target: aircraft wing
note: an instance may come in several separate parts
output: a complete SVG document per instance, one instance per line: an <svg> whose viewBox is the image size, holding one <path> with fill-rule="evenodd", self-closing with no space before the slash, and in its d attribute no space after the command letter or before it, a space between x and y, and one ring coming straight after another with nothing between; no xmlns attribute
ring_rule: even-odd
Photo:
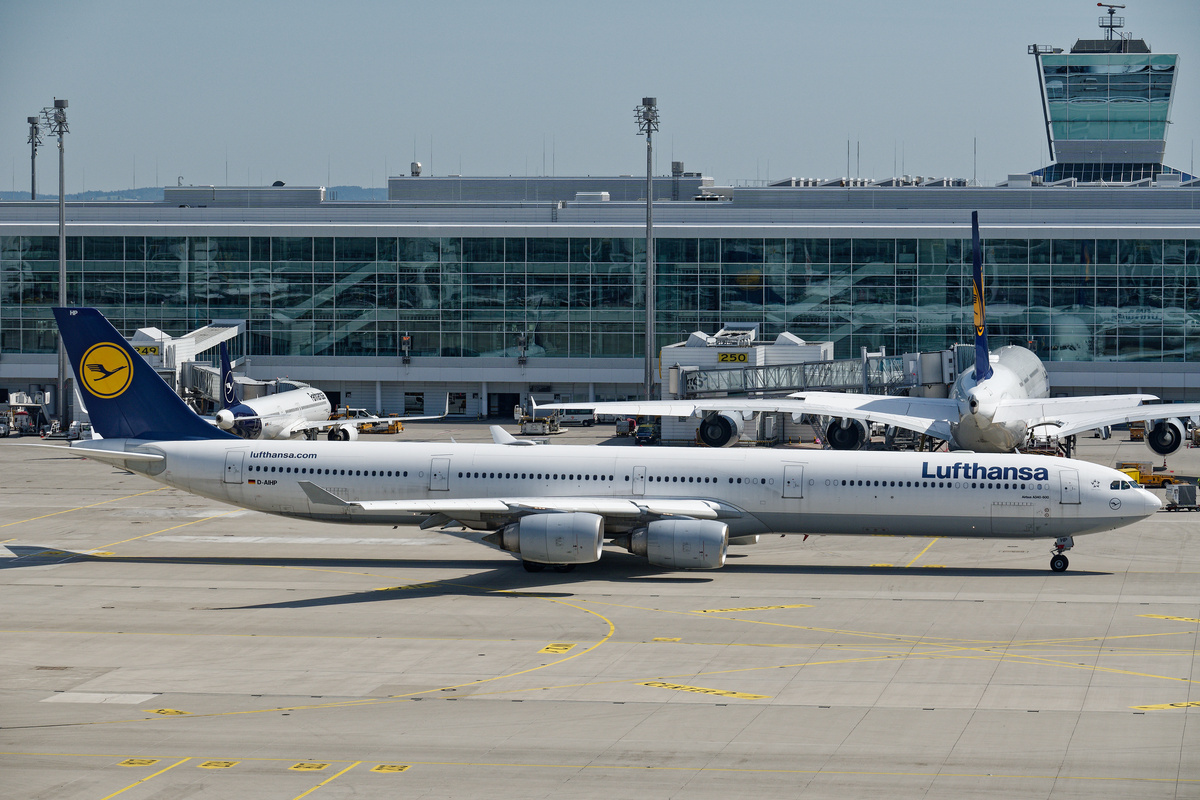
<svg viewBox="0 0 1200 800"><path fill-rule="evenodd" d="M1130 394L1083 397L1035 398L999 401L993 422L1027 421L1031 425L1041 424L1071 417L1089 417L1108 412L1119 415L1123 410L1137 408L1148 401L1158 400L1157 396L1146 394Z"/></svg>
<svg viewBox="0 0 1200 800"><path fill-rule="evenodd" d="M951 435L950 421L959 419L958 401L944 398L918 398L814 391L795 393L786 397L772 398L715 398L685 401L673 400L559 404L536 407L538 411L572 408L590 408L596 413L609 415L700 416L709 412L775 412L792 414L797 420L801 415L848 417L870 423L891 425L949 440Z"/></svg>
<svg viewBox="0 0 1200 800"><path fill-rule="evenodd" d="M1069 413L1049 417L1040 423L1047 426L1049 433L1062 437L1117 424L1171 418L1200 417L1200 403L1157 403L1113 408L1109 408L1102 397L1094 397L1095 405L1090 412Z"/></svg>
<svg viewBox="0 0 1200 800"><path fill-rule="evenodd" d="M393 518L399 516L425 517L432 526L454 520L470 527L485 519L494 522L513 521L529 514L574 512L591 513L607 517L655 519L670 516L679 516L700 519L715 519L741 516L741 512L716 501L660 498L632 499L596 497L517 497L428 499L424 500L346 501L311 482L303 481L300 485L312 504L340 508L350 516Z"/></svg>

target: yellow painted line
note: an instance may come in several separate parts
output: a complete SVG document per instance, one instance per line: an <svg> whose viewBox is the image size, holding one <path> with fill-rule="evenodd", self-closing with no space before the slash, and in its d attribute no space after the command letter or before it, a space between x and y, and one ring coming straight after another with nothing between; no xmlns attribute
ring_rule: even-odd
<svg viewBox="0 0 1200 800"><path fill-rule="evenodd" d="M299 800L331 782L356 766L362 763L361 761L356 761L326 780L318 784L302 794L297 796L294 800Z"/></svg>
<svg viewBox="0 0 1200 800"><path fill-rule="evenodd" d="M294 771L320 771L328 768L331 764L327 762L299 762L290 767L289 770Z"/></svg>
<svg viewBox="0 0 1200 800"><path fill-rule="evenodd" d="M100 800L108 800L142 784L166 772L191 760L190 757L181 760L172 765L150 775L124 788L102 798Z"/></svg>
<svg viewBox="0 0 1200 800"><path fill-rule="evenodd" d="M162 487L160 488L118 498L114 498L85 506L67 509L23 520L0 524L0 528L7 527L48 518L54 516L95 507L97 506L129 499L161 491L169 487Z"/></svg>
<svg viewBox="0 0 1200 800"><path fill-rule="evenodd" d="M379 592L388 591L416 590L421 589L430 589L435 588L439 585L436 582L432 583L422 583L388 587L383 587L371 590Z"/></svg>
<svg viewBox="0 0 1200 800"><path fill-rule="evenodd" d="M552 643L540 649L539 653L558 654L562 654L568 652L576 646L575 643Z"/></svg>
<svg viewBox="0 0 1200 800"><path fill-rule="evenodd" d="M769 696L692 686L676 684L660 681L649 681L638 684L650 687L674 690L728 698L749 699L769 699Z"/></svg>
<svg viewBox="0 0 1200 800"><path fill-rule="evenodd" d="M678 637L655 637L650 641L657 642L680 642L682 638Z"/></svg>
<svg viewBox="0 0 1200 800"><path fill-rule="evenodd" d="M106 548L133 541L180 528L208 521L235 513L243 509L235 509L230 511L225 512L204 518L195 520L127 539L100 546Z"/></svg>
<svg viewBox="0 0 1200 800"><path fill-rule="evenodd" d="M166 716L181 716L188 715L188 712L174 709L165 709L149 709L145 712Z"/></svg>
<svg viewBox="0 0 1200 800"><path fill-rule="evenodd" d="M929 543L918 555L907 564L906 563L905 568L912 567L933 545L937 541L939 537L934 537Z"/></svg>
<svg viewBox="0 0 1200 800"><path fill-rule="evenodd" d="M1200 619L1172 616L1148 614L1137 615L1140 617L1166 620L1195 623L1200 623Z"/></svg>
<svg viewBox="0 0 1200 800"><path fill-rule="evenodd" d="M197 765L198 768L209 769L225 769L230 768L240 763L239 761L206 761Z"/></svg>
<svg viewBox="0 0 1200 800"><path fill-rule="evenodd" d="M878 568L885 568L894 567L894 564L886 563L875 563L870 565L871 567Z"/></svg>
<svg viewBox="0 0 1200 800"><path fill-rule="evenodd" d="M380 764L370 769L371 772L390 773L395 773L407 771L410 767L410 765L389 764Z"/></svg>
<svg viewBox="0 0 1200 800"><path fill-rule="evenodd" d="M793 604L789 605L775 605L751 607L708 609L695 610L693 613L701 614L739 612L782 609L803 608L811 608L811 604Z"/></svg>
<svg viewBox="0 0 1200 800"><path fill-rule="evenodd" d="M118 766L133 767L151 766L159 762L161 759L133 758L123 760L117 764Z"/></svg>
<svg viewBox="0 0 1200 800"><path fill-rule="evenodd" d="M1136 706L1130 708L1137 710L1166 710L1179 708L1200 707L1200 701L1186 701L1173 703Z"/></svg>

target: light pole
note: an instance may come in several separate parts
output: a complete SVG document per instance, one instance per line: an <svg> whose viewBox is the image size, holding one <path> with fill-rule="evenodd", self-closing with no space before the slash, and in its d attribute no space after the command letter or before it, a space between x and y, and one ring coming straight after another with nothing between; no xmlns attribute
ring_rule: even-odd
<svg viewBox="0 0 1200 800"><path fill-rule="evenodd" d="M67 100L55 98L53 107L44 108L41 115L46 128L58 137L59 161L59 222L58 226L59 250L59 292L58 303L60 307L65 307L67 302L66 246L65 227L65 184L64 161L64 136L69 130L66 117ZM67 388L67 373L65 349L60 334L58 349L58 375L56 405L56 411L63 430L67 428L69 422L66 392Z"/></svg>
<svg viewBox="0 0 1200 800"><path fill-rule="evenodd" d="M39 117L33 116L27 118L29 126L29 137L28 142L31 146L31 200L36 200L36 163L37 149L42 143L40 123Z"/></svg>
<svg viewBox="0 0 1200 800"><path fill-rule="evenodd" d="M656 308L655 265L652 204L653 200L652 157L652 133L659 130L659 118L655 97L644 97L640 106L635 109L635 119L638 125L639 133L646 135L647 151L646 196L646 293L645 355L644 394L647 401L653 400L653 366L656 355L655 346L655 320Z"/></svg>

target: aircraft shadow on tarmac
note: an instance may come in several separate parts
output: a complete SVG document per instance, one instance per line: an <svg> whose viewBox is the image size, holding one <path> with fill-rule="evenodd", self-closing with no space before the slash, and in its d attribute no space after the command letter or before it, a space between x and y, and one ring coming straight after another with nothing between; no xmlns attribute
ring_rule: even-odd
<svg viewBox="0 0 1200 800"><path fill-rule="evenodd" d="M456 571L463 575L424 582L419 579L391 587L379 587L279 602L227 607L212 606L207 610L294 609L463 595L531 596L549 598L573 597L572 586L580 582L593 583L598 581L646 586L714 583L721 574L869 577L883 575L897 576L918 573L927 578L1044 578L1051 574L1046 569L941 567L934 569L848 565L761 564L728 562L720 573L700 573L659 569L636 557L607 551L602 562L584 565L569 573L543 572L529 575L516 562L497 564L496 558L438 560L412 559L181 557L100 556L34 546L6 545L15 557L0 560L0 570L77 562L139 564L171 564L183 566L238 566L304 569L375 570L386 569ZM1058 579L1112 574L1078 570L1054 575ZM731 554L740 561L744 554ZM388 577L378 576L380 584Z"/></svg>

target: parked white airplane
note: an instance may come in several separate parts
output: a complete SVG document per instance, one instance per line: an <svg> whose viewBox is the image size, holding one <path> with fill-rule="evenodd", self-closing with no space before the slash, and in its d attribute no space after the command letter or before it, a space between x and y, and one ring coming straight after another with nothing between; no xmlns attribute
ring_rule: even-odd
<svg viewBox="0 0 1200 800"><path fill-rule="evenodd" d="M531 572L550 565L563 570L598 560L606 539L665 568L721 568L729 542L751 543L764 533L896 535L1055 540L1051 569L1065 570L1074 535L1115 529L1148 517L1162 505L1155 496L1108 467L1044 456L833 452L805 450L697 450L567 446L513 447L501 444L267 442L250 444L198 418L94 308L55 308L54 313L94 426L105 438L71 450L96 461L118 465L168 485L245 508L291 517L350 523L417 524L429 529L453 522L490 533L484 540L519 556Z"/></svg>
<svg viewBox="0 0 1200 800"><path fill-rule="evenodd" d="M331 404L324 392L313 387L305 387L246 400L239 399L226 346L222 341L220 348L222 395L223 408L215 414L215 424L221 429L232 433L243 439L290 439L303 437L314 440L321 431L326 431L330 441L348 441L358 439L358 425L439 418L446 415L393 417L360 417L349 420L330 420Z"/></svg>
<svg viewBox="0 0 1200 800"><path fill-rule="evenodd" d="M715 398L711 399L554 404L536 407L543 411L585 407L603 415L700 416L699 437L709 447L726 447L738 443L746 420L761 412L789 412L797 422L803 416L832 417L824 436L833 449L856 450L868 440L867 426L873 423L904 428L948 441L950 449L995 453L1013 452L1035 432L1061 439L1089 430L1100 430L1107 439L1109 426L1135 421L1148 421L1145 443L1154 453L1165 456L1178 450L1185 438L1185 425L1179 420L1200 415L1200 403L1146 404L1159 398L1151 394L1136 394L1051 398L1046 369L1035 353L1021 346L1009 345L992 352L988 350L982 280L982 264L977 212L972 212L975 365L959 375L949 398L898 397L815 391L798 392L781 398Z"/></svg>

